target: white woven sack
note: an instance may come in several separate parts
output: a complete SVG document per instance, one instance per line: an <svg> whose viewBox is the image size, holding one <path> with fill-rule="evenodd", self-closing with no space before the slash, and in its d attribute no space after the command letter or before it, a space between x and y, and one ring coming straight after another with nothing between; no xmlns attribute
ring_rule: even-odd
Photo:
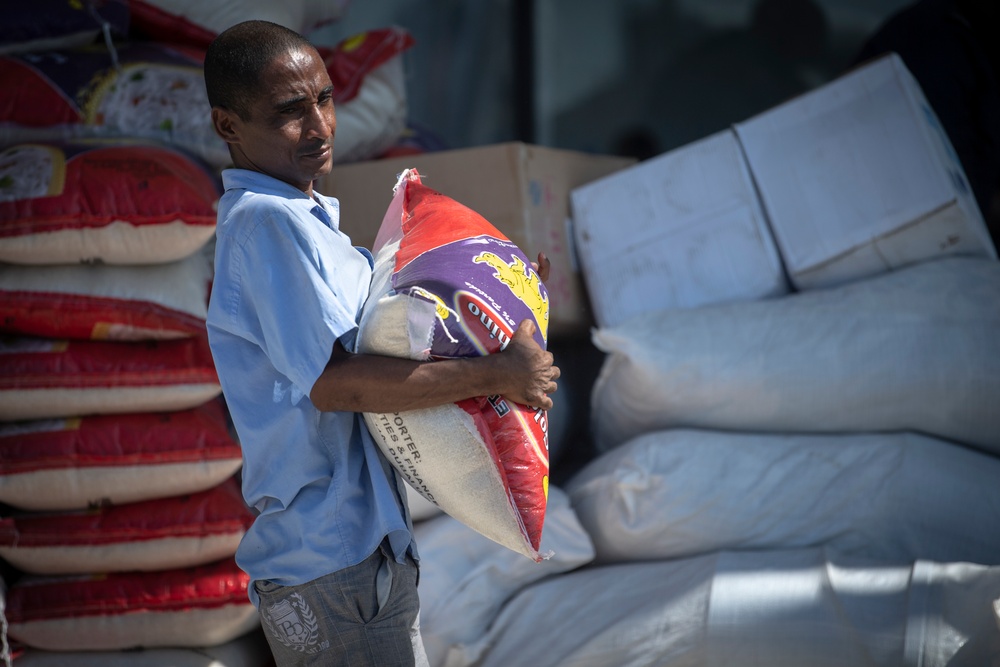
<svg viewBox="0 0 1000 667"><path fill-rule="evenodd" d="M598 457L581 470L564 486L581 521L594 541L598 563L685 557L722 550L790 549L824 545L837 553L906 562L922 559L1000 564L1000 531L985 528L1000 524L1000 459L933 438L911 433L839 435L750 434L676 429L642 435Z"/></svg>
<svg viewBox="0 0 1000 667"><path fill-rule="evenodd" d="M593 344L608 354L591 395L596 447L603 452L642 433L676 427L773 432L855 432L915 430L1000 453L1000 263L987 259L956 258L931 261L850 285L770 300L643 314L615 328L594 331Z"/></svg>
<svg viewBox="0 0 1000 667"><path fill-rule="evenodd" d="M585 565L593 559L594 549L590 538L577 519L565 493L557 487L550 485L542 549L556 554L538 565L487 539L450 516L442 515L415 525L415 536L421 553L421 574L419 590L421 605L421 635L431 667L439 667L450 664L448 656L460 655L464 646L479 640L507 600L525 586L546 577L569 571Z"/></svg>

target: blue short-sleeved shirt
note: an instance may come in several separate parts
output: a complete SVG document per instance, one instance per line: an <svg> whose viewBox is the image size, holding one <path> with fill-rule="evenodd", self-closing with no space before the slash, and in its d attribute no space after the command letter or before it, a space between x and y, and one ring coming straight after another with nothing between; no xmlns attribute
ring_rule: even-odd
<svg viewBox="0 0 1000 667"><path fill-rule="evenodd" d="M242 485L245 501L259 513L238 548L236 560L252 580L269 580L281 585L300 584L363 561L387 534L398 560L413 546L402 481L380 454L359 413L318 411L308 398L312 388L329 361L336 339L353 352L358 321L371 279L371 254L355 247L339 229L339 201L314 193L313 199L293 186L255 171L231 169L222 173L225 192L219 203L215 273L208 315L209 341L221 384L243 451ZM260 603L251 584L250 597L255 605Z"/></svg>

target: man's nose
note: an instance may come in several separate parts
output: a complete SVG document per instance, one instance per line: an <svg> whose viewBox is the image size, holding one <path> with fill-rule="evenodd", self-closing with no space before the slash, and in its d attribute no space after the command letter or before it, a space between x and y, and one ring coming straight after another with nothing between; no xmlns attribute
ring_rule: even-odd
<svg viewBox="0 0 1000 667"><path fill-rule="evenodd" d="M307 132L308 136L321 137L325 139L333 135L335 131L336 125L335 111L331 103L327 106L313 105L307 118Z"/></svg>

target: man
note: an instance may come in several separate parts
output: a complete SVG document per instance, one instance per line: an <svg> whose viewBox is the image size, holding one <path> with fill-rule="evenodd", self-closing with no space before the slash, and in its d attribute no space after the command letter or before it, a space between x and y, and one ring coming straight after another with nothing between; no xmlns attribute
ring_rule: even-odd
<svg viewBox="0 0 1000 667"><path fill-rule="evenodd" d="M549 409L559 372L550 355L532 341L533 322L521 324L505 352L478 358L422 362L353 353L360 311L368 293L372 264L371 253L354 247L339 229L339 203L312 191L314 180L330 171L336 122L330 78L315 48L297 33L267 22L249 20L222 32L208 49L204 71L215 131L228 143L234 167L222 173L225 194L219 202L215 275L208 317L208 333L220 380L243 450L242 493L258 515L239 547L236 560L251 578L250 592L278 665L402 665L427 664L419 634L416 553L402 482L380 453L358 413L418 410L475 396L500 394L527 405ZM540 273L547 273L547 261L539 254Z"/></svg>

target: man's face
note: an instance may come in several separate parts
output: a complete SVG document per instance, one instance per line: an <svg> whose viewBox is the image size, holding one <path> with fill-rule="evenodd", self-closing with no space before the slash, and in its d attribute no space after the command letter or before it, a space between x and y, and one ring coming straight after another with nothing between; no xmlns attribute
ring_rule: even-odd
<svg viewBox="0 0 1000 667"><path fill-rule="evenodd" d="M242 120L233 112L222 112L229 120L232 130L229 137L220 131L230 144L235 166L264 173L293 185L308 194L312 194L312 182L318 177L330 172L332 165L333 143L336 126L334 106L332 99L333 87L323 62L312 48L291 51L274 61L263 73L257 97L251 101L249 120Z"/></svg>

